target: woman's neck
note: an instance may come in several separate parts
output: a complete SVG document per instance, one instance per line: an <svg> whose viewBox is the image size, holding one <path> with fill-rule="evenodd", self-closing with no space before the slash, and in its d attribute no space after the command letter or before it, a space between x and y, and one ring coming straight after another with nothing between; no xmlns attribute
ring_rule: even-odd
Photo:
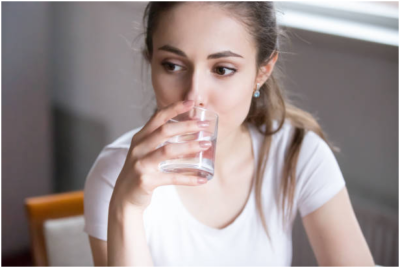
<svg viewBox="0 0 400 268"><path fill-rule="evenodd" d="M227 183L226 180L229 180L229 175L232 174L232 168L236 167L250 156L251 158L252 150L251 139L249 131L247 127L246 123L244 123L236 130L223 137L219 137L217 141L215 159L214 173L216 178L220 181L221 184Z"/></svg>

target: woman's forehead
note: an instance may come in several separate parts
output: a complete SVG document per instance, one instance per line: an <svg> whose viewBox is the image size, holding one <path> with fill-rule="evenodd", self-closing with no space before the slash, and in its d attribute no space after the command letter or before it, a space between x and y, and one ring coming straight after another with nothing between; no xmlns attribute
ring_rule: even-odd
<svg viewBox="0 0 400 268"><path fill-rule="evenodd" d="M153 35L153 46L155 50L166 45L170 45L177 47L186 52L190 57L190 54L210 54L219 51L224 51L228 50L243 56L243 58L247 58L255 52L250 35L242 23L238 21L226 11L215 5L205 4L185 4L179 5L161 16L156 31Z"/></svg>

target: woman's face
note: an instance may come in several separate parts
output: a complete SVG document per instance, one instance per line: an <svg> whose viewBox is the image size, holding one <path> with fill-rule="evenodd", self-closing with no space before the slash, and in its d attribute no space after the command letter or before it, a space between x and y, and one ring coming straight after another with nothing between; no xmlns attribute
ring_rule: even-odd
<svg viewBox="0 0 400 268"><path fill-rule="evenodd" d="M162 108L172 103L187 99L195 101L195 105L214 111L219 115L219 135L224 136L240 127L248 113L256 82L256 49L250 36L240 22L232 18L223 10L216 5L193 3L185 3L177 6L161 16L158 27L153 36L153 55L151 61L152 82L155 92L158 109Z"/></svg>

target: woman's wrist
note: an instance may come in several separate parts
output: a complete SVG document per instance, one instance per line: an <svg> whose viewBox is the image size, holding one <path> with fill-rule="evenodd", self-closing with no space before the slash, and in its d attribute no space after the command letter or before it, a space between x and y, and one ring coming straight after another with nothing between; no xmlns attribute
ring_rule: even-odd
<svg viewBox="0 0 400 268"><path fill-rule="evenodd" d="M109 216L114 217L112 218L122 220L127 216L134 217L138 217L142 218L144 212L142 208L140 208L136 207L128 202L126 202L118 200L112 198L110 202L109 211Z"/></svg>
<svg viewBox="0 0 400 268"><path fill-rule="evenodd" d="M133 206L131 203L118 200L112 198L110 203L108 223L107 244L107 254L108 266L152 266L153 264L147 243L143 217L143 209ZM136 254L132 254L133 251Z"/></svg>

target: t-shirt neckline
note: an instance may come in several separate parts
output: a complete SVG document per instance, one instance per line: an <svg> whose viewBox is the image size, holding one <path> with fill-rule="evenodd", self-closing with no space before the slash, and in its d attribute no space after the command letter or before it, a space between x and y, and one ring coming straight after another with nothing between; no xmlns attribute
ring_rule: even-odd
<svg viewBox="0 0 400 268"><path fill-rule="evenodd" d="M221 229L211 227L201 222L194 217L186 208L182 203L177 190L174 185L171 185L173 191L173 195L178 206L178 210L183 214L184 220L188 222L192 225L206 233L208 233L211 235L221 235L232 232L234 230L240 227L241 223L248 218L247 216L255 203L254 197L255 177L257 172L254 172L250 194L248 199L242 212L238 215L234 221L227 226ZM254 170L256 171L257 165L256 167L258 152L256 144L256 139L253 127L250 123L247 123L248 128L251 139L252 146L252 150L254 162Z"/></svg>

